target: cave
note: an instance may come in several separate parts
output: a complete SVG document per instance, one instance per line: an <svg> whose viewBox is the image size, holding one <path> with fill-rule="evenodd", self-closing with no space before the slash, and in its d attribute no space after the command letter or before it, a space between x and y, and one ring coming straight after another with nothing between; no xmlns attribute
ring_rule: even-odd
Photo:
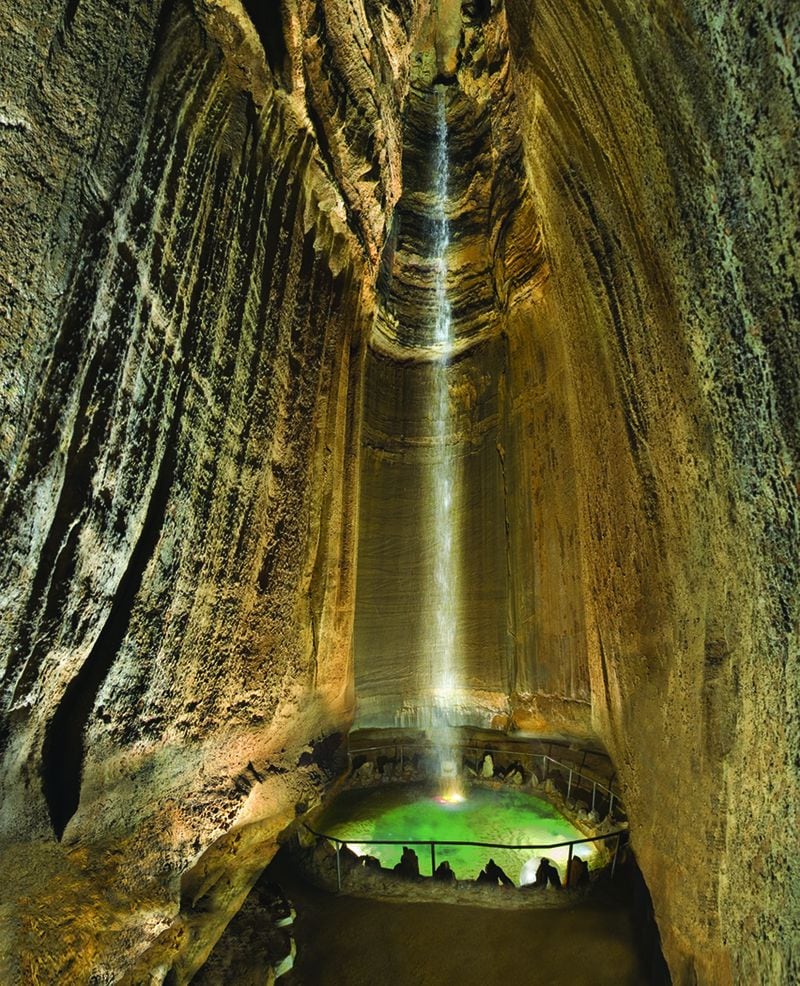
<svg viewBox="0 0 800 986"><path fill-rule="evenodd" d="M784 985L800 982L800 465L800 53L800 8L787 0L596 0L312 0L155 0L148 4L22 0L3 9L0 234L0 471L2 716L0 720L0 981L11 984L271 982L277 968L254 972L264 912L301 917L310 898L274 889L286 875L285 849L347 783L420 771L426 744L461 776L545 787L525 758L561 765L551 798L569 808L578 778L588 778L592 812L625 824L625 893L648 920L628 931L653 961L634 981L681 986ZM479 964L494 957L503 982L583 983L559 951L556 973L518 965L529 929L575 952L558 907L508 910L506 924L454 903L371 900L330 892L288 978L314 966L325 983L362 982L324 952L361 914L374 936L401 913L423 925L412 976L399 943L389 982L488 982ZM434 912L469 944L475 965L436 977Z"/></svg>

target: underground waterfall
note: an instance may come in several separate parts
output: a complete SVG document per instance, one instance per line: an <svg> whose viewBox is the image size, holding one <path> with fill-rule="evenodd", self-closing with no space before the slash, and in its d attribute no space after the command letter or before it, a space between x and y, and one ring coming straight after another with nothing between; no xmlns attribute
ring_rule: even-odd
<svg viewBox="0 0 800 986"><path fill-rule="evenodd" d="M799 6L788 1L355 0L110 4L100 0L5 5L0 129L0 983L168 982L177 986L269 981L292 947L264 865L279 862L293 830L297 849L313 856L335 893L319 899L288 879L284 889L297 910L299 982L651 983L651 956L633 923L648 893L675 986L800 983L800 853L797 851L800 573ZM474 869L443 844L470 840L455 828L487 796L541 795L579 827L605 833L609 855L630 814L613 878L601 864L584 890L509 891L475 886ZM427 846L418 847L421 879L401 882L342 851L342 885L473 905L449 909L444 922L426 910L337 894L335 856L326 840L299 845L304 823L345 789L421 804L420 841L433 838L463 889L433 883ZM449 748L469 796L462 805L434 803ZM472 841L512 843L479 818ZM603 907L611 888L623 899L616 912Z"/></svg>
<svg viewBox="0 0 800 986"><path fill-rule="evenodd" d="M434 453L430 470L430 494L434 509L430 536L433 547L433 574L431 585L436 613L429 644L431 659L431 732L439 753L443 798L457 801L461 795L451 732L457 712L456 701L461 677L455 640L460 575L455 524L455 501L458 494L458 461L449 440L452 429L448 367L455 341L450 306L447 294L448 252L450 233L447 206L449 167L445 87L438 85L436 93L436 116L434 166L434 208L432 230L435 296L431 407Z"/></svg>

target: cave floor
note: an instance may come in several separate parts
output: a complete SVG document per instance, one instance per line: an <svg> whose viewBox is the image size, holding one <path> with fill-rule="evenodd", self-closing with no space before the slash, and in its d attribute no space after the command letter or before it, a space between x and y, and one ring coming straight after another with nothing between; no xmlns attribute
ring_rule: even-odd
<svg viewBox="0 0 800 986"><path fill-rule="evenodd" d="M280 857L271 864L272 877L283 886L298 911L293 930L297 951L294 969L279 979L282 986L441 986L495 986L645 986L649 982L637 955L631 912L623 903L606 900L585 901L569 908L517 911L479 906L430 903L401 903L329 894L304 883Z"/></svg>

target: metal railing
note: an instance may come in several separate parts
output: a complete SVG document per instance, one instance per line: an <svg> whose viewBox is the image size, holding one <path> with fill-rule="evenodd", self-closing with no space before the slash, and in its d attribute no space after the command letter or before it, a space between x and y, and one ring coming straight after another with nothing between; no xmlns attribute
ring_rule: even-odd
<svg viewBox="0 0 800 986"><path fill-rule="evenodd" d="M569 847L566 868L564 886L569 887L569 873L573 856L573 850L576 845L616 839L611 865L611 878L614 876L622 837L628 834L626 828L613 832L581 839L545 844L508 844L473 841L429 840L372 840L352 839L348 840L361 846L365 845L388 846L396 845L404 847L415 846L426 846L430 847L431 875L436 872L436 847L449 846L528 851ZM319 832L304 822L304 826L314 837L327 839L335 845L336 855L337 889L342 890L341 863L340 852L342 846L347 846L349 841L328 834Z"/></svg>
<svg viewBox="0 0 800 986"><path fill-rule="evenodd" d="M591 790L591 811L595 812L598 792L606 792L609 804L607 814L611 816L615 802L622 808L621 797L610 786L582 773L580 768L560 761L547 754L524 751L504 751L489 747L476 747L457 744L452 744L452 749L477 754L479 763L481 757L487 754L508 758L518 761L525 759L529 762L538 760L542 761L542 781L546 781L548 774L548 763L568 772L566 800L570 799L573 788L580 789L580 782L584 781L587 794ZM436 749L434 744L387 744L363 748L353 751L348 751L348 762L349 772L353 772L353 758L366 754L393 751L395 761L399 760L401 771L405 761L405 749L425 751L429 753ZM529 766L529 771L533 773L533 768Z"/></svg>

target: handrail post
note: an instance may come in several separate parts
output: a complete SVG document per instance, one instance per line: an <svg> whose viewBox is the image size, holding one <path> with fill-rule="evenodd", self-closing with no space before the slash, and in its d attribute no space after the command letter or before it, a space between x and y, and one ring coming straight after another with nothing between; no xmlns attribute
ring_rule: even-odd
<svg viewBox="0 0 800 986"><path fill-rule="evenodd" d="M592 795L592 800L591 811L593 812L595 811L596 793L596 789L597 785L596 781L593 782Z"/></svg>
<svg viewBox="0 0 800 986"><path fill-rule="evenodd" d="M436 867L435 845L434 841L430 843L431 863L431 876L433 877L435 873Z"/></svg>
<svg viewBox="0 0 800 986"><path fill-rule="evenodd" d="M622 835L618 834L616 840L614 855L612 862L611 873L611 878L614 879L615 870L620 846L621 836Z"/></svg>
<svg viewBox="0 0 800 986"><path fill-rule="evenodd" d="M571 793L572 782L573 772L571 768L569 771L568 783L567 796L566 800L569 801Z"/></svg>
<svg viewBox="0 0 800 986"><path fill-rule="evenodd" d="M573 845L572 841L569 845L568 857L566 870L564 884L565 888L569 887L571 864L573 856Z"/></svg>
<svg viewBox="0 0 800 986"><path fill-rule="evenodd" d="M543 781L547 779L547 770L548 772L547 759L548 761L547 755L542 755L543 765Z"/></svg>
<svg viewBox="0 0 800 986"><path fill-rule="evenodd" d="M610 799L608 813L609 818L613 813L614 796L613 791L610 791Z"/></svg>
<svg viewBox="0 0 800 986"><path fill-rule="evenodd" d="M337 888L340 892L342 885L341 876L340 848L338 840L336 843L336 857L337 879Z"/></svg>

